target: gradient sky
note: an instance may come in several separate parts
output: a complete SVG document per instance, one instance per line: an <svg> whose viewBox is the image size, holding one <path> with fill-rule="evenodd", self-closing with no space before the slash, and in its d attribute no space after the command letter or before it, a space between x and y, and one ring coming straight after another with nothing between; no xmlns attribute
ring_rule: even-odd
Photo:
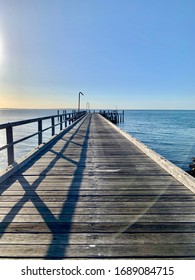
<svg viewBox="0 0 195 280"><path fill-rule="evenodd" d="M91 108L130 109L195 109L195 38L194 34L195 26L195 0L189 0L36 0L0 0L0 108L65 108L77 106L78 92L82 91L85 95L81 97L83 107L89 102Z"/></svg>

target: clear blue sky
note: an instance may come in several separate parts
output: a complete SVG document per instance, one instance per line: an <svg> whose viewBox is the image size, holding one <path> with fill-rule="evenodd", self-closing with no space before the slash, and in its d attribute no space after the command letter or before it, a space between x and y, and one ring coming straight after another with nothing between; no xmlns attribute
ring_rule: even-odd
<svg viewBox="0 0 195 280"><path fill-rule="evenodd" d="M195 0L189 0L36 0L0 0L0 107L41 108L54 108L77 107L78 91L83 91L82 102L84 108L89 101L91 108L106 108L153 109L195 109L195 38L194 34L195 26Z"/></svg>

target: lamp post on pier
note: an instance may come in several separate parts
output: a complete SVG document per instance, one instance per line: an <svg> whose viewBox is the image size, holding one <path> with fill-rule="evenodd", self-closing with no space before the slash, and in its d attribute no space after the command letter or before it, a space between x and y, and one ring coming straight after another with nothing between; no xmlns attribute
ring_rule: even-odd
<svg viewBox="0 0 195 280"><path fill-rule="evenodd" d="M78 113L80 110L80 95L85 95L81 92L79 92L78 101Z"/></svg>

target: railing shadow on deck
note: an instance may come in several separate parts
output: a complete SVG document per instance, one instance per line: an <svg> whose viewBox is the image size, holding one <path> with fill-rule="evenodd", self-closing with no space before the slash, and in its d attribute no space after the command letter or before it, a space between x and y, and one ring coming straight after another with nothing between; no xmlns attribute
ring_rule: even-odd
<svg viewBox="0 0 195 280"><path fill-rule="evenodd" d="M48 247L47 254L41 258L50 259L61 259L66 257L66 250L69 243L69 234L70 234L73 217L79 197L79 192L83 177L83 173L87 156L87 150L90 130L91 120L91 114L88 119L87 128L85 134L83 137L83 144L81 148L80 154L80 158L77 163L75 160L63 155L63 154L70 144L79 133L83 123L86 121L83 120L77 129L72 134L70 138L65 144L59 153L52 150L57 141L53 143L51 147L46 151L41 153L43 154L49 151L53 153L55 156L40 174L38 178L31 184L28 181L25 176L21 175L16 178L12 177L11 182L5 187L1 191L1 193L7 189L13 184L14 180L18 180L25 193L22 197L10 210L4 218L1 223L0 228L0 238L1 238L18 213L29 200L31 201L43 219L46 225L50 230L49 234L52 234L52 240ZM57 219L46 204L41 198L36 191L40 184L44 180L48 173L53 167L60 158L63 158L76 166L76 169L73 175L73 179L70 186L67 194L65 198L66 200L62 207L61 212ZM66 223L63 219L64 215L67 215ZM31 167L35 162L35 160L32 160ZM28 168L21 169L25 172ZM70 201L72 206L70 207Z"/></svg>

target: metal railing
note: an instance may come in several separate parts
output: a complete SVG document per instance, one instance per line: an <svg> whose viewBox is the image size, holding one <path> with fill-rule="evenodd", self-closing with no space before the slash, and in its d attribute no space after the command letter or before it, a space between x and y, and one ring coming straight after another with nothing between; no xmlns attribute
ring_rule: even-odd
<svg viewBox="0 0 195 280"><path fill-rule="evenodd" d="M8 123L0 124L0 130L6 129L6 145L1 146L0 148L0 152L6 149L7 149L7 160L8 166L14 163L15 159L14 152L14 147L15 145L24 141L37 135L38 137L38 145L42 144L43 142L43 132L47 131L47 130L51 129L51 136L55 136L55 130L56 126L60 126L60 131L63 130L63 125L65 129L67 127L75 121L86 114L86 111L82 111L78 112L74 111L71 113L66 113L37 118L13 122ZM27 136L14 141L14 136L13 129L14 127L32 123L36 123L37 121L37 132L34 133ZM43 129L43 122L44 120L48 120L50 119L51 120L51 124L50 126ZM57 122L55 121L56 119L57 117Z"/></svg>

